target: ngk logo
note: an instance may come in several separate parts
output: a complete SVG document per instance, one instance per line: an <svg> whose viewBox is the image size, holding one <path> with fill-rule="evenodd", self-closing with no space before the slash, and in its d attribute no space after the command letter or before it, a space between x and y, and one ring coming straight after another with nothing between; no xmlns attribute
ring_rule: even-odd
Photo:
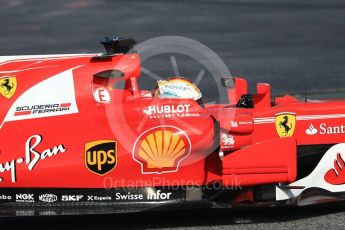
<svg viewBox="0 0 345 230"><path fill-rule="evenodd" d="M61 200L67 202L77 202L81 200L84 196L82 195L62 195L62 196Z"/></svg>
<svg viewBox="0 0 345 230"><path fill-rule="evenodd" d="M34 202L34 194L16 194L16 202Z"/></svg>

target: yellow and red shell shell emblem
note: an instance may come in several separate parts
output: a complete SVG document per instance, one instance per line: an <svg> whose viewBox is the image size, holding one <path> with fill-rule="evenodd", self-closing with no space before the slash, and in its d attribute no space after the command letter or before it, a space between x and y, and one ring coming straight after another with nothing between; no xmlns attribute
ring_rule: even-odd
<svg viewBox="0 0 345 230"><path fill-rule="evenodd" d="M187 135L181 129L171 126L160 126L148 130L141 134L135 143L133 149L133 157L137 162L141 164L143 174L154 173L161 173L174 172L178 171L179 166L182 160L187 157L190 153L191 149L191 144L189 139Z"/></svg>

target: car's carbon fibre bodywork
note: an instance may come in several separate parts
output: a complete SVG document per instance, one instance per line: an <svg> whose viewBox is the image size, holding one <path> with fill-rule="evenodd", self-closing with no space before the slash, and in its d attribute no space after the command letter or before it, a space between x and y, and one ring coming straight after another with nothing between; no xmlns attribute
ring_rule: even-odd
<svg viewBox="0 0 345 230"><path fill-rule="evenodd" d="M256 94L248 94L246 80L239 78L224 79L224 86L228 86L229 104L205 105L199 100L184 98L165 98L157 96L155 91L140 90L137 80L140 76L140 56L134 52L124 54L101 55L100 54L0 57L0 215L5 216L105 213L139 211L189 205L206 207L268 204L293 204L302 205L342 200L345 189L344 163L345 101L337 100L300 101L289 95L271 100L269 84L258 84Z"/></svg>

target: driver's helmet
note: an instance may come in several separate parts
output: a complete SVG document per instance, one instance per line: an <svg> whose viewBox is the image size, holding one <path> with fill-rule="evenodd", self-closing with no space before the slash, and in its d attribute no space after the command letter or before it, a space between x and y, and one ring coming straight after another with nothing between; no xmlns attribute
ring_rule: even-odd
<svg viewBox="0 0 345 230"><path fill-rule="evenodd" d="M154 92L154 97L163 98L182 98L193 99L199 103L199 105L203 106L202 99L202 93L194 83L187 79L182 77L174 77L166 80L161 80L157 82L157 86Z"/></svg>

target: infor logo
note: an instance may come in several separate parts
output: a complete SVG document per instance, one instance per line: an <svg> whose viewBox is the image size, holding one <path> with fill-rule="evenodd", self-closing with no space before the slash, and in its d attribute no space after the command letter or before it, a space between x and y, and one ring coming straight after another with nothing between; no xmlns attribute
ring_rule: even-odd
<svg viewBox="0 0 345 230"><path fill-rule="evenodd" d="M104 175L115 169L115 168L117 164L117 142L112 140L100 140L96 141L93 141L86 144L85 145L85 164L88 169L95 174L103 176Z"/></svg>

